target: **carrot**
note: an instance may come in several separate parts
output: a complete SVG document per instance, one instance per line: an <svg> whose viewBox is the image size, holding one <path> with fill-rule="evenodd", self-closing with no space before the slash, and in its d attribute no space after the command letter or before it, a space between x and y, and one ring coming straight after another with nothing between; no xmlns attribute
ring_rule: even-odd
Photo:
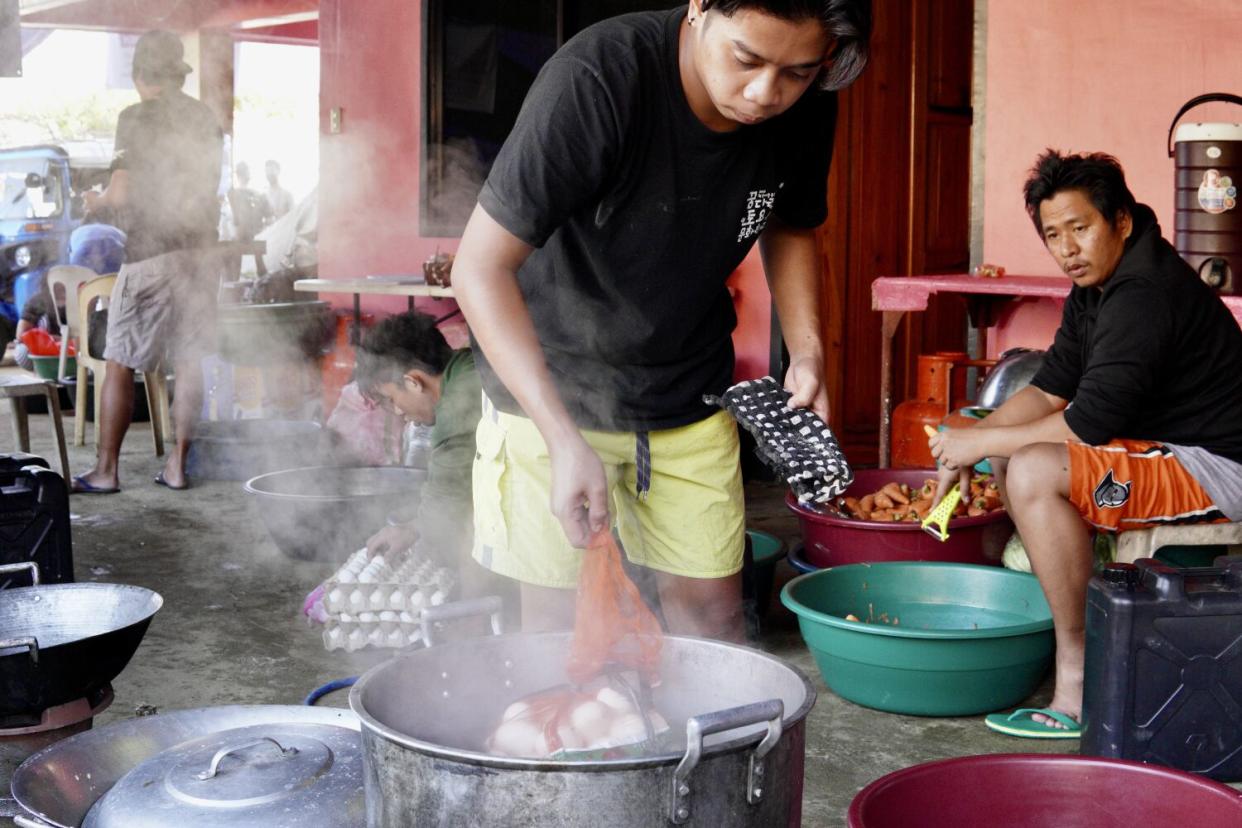
<svg viewBox="0 0 1242 828"><path fill-rule="evenodd" d="M876 508L874 494L868 494L861 498L859 502L859 506L861 511L869 513Z"/></svg>
<svg viewBox="0 0 1242 828"><path fill-rule="evenodd" d="M980 496L983 492L983 488L981 484L974 482L972 482L970 486L970 494L971 498Z"/></svg>
<svg viewBox="0 0 1242 828"><path fill-rule="evenodd" d="M971 517L987 514L987 509L977 506L972 504L967 510L967 515Z"/></svg>
<svg viewBox="0 0 1242 828"><path fill-rule="evenodd" d="M909 497L903 493L899 485L894 482L890 482L881 489L881 493L886 494L894 503L909 504Z"/></svg>
<svg viewBox="0 0 1242 828"><path fill-rule="evenodd" d="M889 510L893 509L895 504L891 497L886 493L882 491L875 495L875 500L874 502L877 509L882 510Z"/></svg>
<svg viewBox="0 0 1242 828"><path fill-rule="evenodd" d="M934 497L937 487L937 481L931 480L930 479L925 481L925 482L921 489L919 490L922 497L929 498Z"/></svg>
<svg viewBox="0 0 1242 828"><path fill-rule="evenodd" d="M855 517L860 510L859 500L852 497L844 497L841 504L846 511Z"/></svg>
<svg viewBox="0 0 1242 828"><path fill-rule="evenodd" d="M870 513L869 520L884 522L891 521L893 512L891 508L885 509L878 509Z"/></svg>
<svg viewBox="0 0 1242 828"><path fill-rule="evenodd" d="M1000 508L1004 505L998 495L988 494L986 492L982 498L984 508L990 511Z"/></svg>
<svg viewBox="0 0 1242 828"><path fill-rule="evenodd" d="M925 518L932 508L932 499L917 500L912 506L912 510L920 519Z"/></svg>

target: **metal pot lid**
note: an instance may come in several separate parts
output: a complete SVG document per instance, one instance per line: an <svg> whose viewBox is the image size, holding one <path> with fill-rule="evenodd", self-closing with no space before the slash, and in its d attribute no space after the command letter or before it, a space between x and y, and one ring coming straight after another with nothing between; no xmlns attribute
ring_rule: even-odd
<svg viewBox="0 0 1242 828"><path fill-rule="evenodd" d="M194 826L263 825L271 828L362 825L365 820L360 739L356 732L331 725L260 725L229 730L188 741L146 760L121 778L91 809L83 828L166 826L175 823L181 828Z"/></svg>

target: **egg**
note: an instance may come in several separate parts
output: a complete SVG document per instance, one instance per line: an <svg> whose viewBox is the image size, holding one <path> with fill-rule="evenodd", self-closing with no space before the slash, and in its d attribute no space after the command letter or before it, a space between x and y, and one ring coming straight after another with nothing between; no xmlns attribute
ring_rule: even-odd
<svg viewBox="0 0 1242 828"><path fill-rule="evenodd" d="M515 718L526 716L530 709L530 705L524 701L518 701L509 705L505 710L502 716L502 723Z"/></svg>
<svg viewBox="0 0 1242 828"><path fill-rule="evenodd" d="M596 699L619 713L631 713L635 712L632 704L626 696L611 687L604 686L596 695Z"/></svg>
<svg viewBox="0 0 1242 828"><path fill-rule="evenodd" d="M506 721L500 725L492 736L491 743L493 750L500 754L513 757L532 757L546 755L547 749L546 739L540 729L532 723L523 719L515 719Z"/></svg>
<svg viewBox="0 0 1242 828"><path fill-rule="evenodd" d="M599 701L590 700L578 704L572 711L570 720L573 727L587 743L593 744L608 737L611 728L612 720L616 714L609 707Z"/></svg>
<svg viewBox="0 0 1242 828"><path fill-rule="evenodd" d="M652 730L657 734L664 733L670 729L670 725L661 714L654 710L650 710L647 717L652 727Z"/></svg>

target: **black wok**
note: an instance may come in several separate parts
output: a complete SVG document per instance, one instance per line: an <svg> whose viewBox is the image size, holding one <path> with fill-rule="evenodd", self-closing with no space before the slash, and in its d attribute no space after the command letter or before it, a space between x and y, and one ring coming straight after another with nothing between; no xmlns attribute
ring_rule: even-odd
<svg viewBox="0 0 1242 828"><path fill-rule="evenodd" d="M49 708L85 697L93 697L124 669L140 643L154 614L162 607L162 596L145 588L120 584L78 583L38 585L37 571L33 586L0 590L0 719L37 714ZM28 567L34 571L33 563L0 570Z"/></svg>

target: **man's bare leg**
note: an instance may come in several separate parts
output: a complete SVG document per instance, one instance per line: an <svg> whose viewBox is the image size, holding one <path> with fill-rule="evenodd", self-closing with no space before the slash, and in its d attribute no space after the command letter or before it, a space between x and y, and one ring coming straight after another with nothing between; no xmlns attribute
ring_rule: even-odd
<svg viewBox="0 0 1242 828"><path fill-rule="evenodd" d="M1006 501L1052 612L1056 644L1056 667L1054 695L1049 708L1081 720L1085 643L1085 618L1087 586L1093 571L1093 560L1088 527L1069 499L1070 474L1068 450L1064 444L1035 444L1022 449L1012 457L1004 474ZM1064 726L1046 717L1036 715L1036 720L1057 728Z"/></svg>
<svg viewBox="0 0 1242 828"><path fill-rule="evenodd" d="M577 590L544 587L521 583L522 631L527 633L570 630L574 627Z"/></svg>
<svg viewBox="0 0 1242 828"><path fill-rule="evenodd" d="M658 572L657 578L661 607L670 633L742 643L746 640L741 597L741 573L721 578L693 578Z"/></svg>
<svg viewBox="0 0 1242 828"><path fill-rule="evenodd" d="M175 447L167 456L162 478L170 488L183 488L186 484L185 464L195 428L199 422L203 397L203 382L201 360L197 357L187 358L175 362L176 390L171 412L176 436Z"/></svg>
<svg viewBox="0 0 1242 828"><path fill-rule="evenodd" d="M134 369L108 360L101 398L101 411L97 412L100 425L100 434L96 465L92 470L81 476L91 486L102 488L119 488L119 456L122 444L133 416L134 396Z"/></svg>

